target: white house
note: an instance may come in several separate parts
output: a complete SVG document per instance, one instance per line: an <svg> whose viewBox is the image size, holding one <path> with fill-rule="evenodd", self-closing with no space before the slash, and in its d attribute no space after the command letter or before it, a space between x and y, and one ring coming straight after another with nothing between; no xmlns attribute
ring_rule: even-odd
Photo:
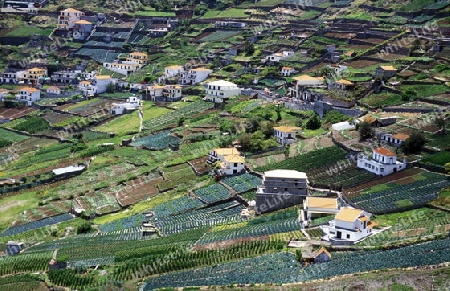
<svg viewBox="0 0 450 291"><path fill-rule="evenodd" d="M391 144L391 145L396 146L398 147L402 145L403 142L407 140L410 136L408 134L398 133L396 134L384 133L380 135L380 140L384 140Z"/></svg>
<svg viewBox="0 0 450 291"><path fill-rule="evenodd" d="M116 72L126 76L135 72L140 69L143 65L140 64L132 61L116 61L112 62L104 62L102 66L114 72Z"/></svg>
<svg viewBox="0 0 450 291"><path fill-rule="evenodd" d="M304 228L310 225L312 218L319 217L326 215L335 214L339 212L341 206L337 197L335 198L309 196L308 196L307 196L303 203L303 208L299 214L299 220Z"/></svg>
<svg viewBox="0 0 450 291"><path fill-rule="evenodd" d="M217 162L215 161L219 161L223 162L224 161L224 157L229 155L240 156L240 153L236 148L232 147L230 148L216 148L211 150L208 155L208 161L206 161L210 164Z"/></svg>
<svg viewBox="0 0 450 291"><path fill-rule="evenodd" d="M164 74L164 75L166 78L170 78L176 76L181 73L185 71L184 70L183 66L179 65L170 65L172 66L165 67Z"/></svg>
<svg viewBox="0 0 450 291"><path fill-rule="evenodd" d="M334 220L330 221L328 226L323 226L322 228L325 234L324 238L322 239L336 243L355 243L368 236L372 234L372 230L374 223L370 221L371 214L365 211L360 209L356 209L348 207L344 207L336 215Z"/></svg>
<svg viewBox="0 0 450 291"><path fill-rule="evenodd" d="M30 87L22 87L24 88L20 88L19 94L15 96L18 101L26 101L27 105L28 106L32 106L32 103L37 101L40 100L40 90Z"/></svg>
<svg viewBox="0 0 450 291"><path fill-rule="evenodd" d="M375 75L376 77L389 78L393 77L397 72L397 69L392 66L378 66L375 71Z"/></svg>
<svg viewBox="0 0 450 291"><path fill-rule="evenodd" d="M385 176L398 171L405 169L407 163L404 157L403 162L397 161L397 157L395 153L385 148L381 147L373 150L372 158L370 160L366 155L362 154L358 156L357 165L358 168L361 168L378 175Z"/></svg>
<svg viewBox="0 0 450 291"><path fill-rule="evenodd" d="M288 77L295 72L294 68L286 66L283 66L281 70L281 75L285 77Z"/></svg>
<svg viewBox="0 0 450 291"><path fill-rule="evenodd" d="M59 87L53 86L51 86L47 88L46 93L50 94L59 95L63 92L62 91Z"/></svg>
<svg viewBox="0 0 450 291"><path fill-rule="evenodd" d="M194 85L205 80L212 72L212 70L205 68L195 68L185 72L185 71L180 73L179 83L183 84L184 85Z"/></svg>
<svg viewBox="0 0 450 291"><path fill-rule="evenodd" d="M99 94L103 93L107 91L107 87L112 84L116 84L117 80L117 79L110 77L112 76L106 75L97 75L95 76L94 77L93 82L92 82L96 90L96 93Z"/></svg>
<svg viewBox="0 0 450 291"><path fill-rule="evenodd" d="M227 175L231 175L245 172L245 160L242 156L236 155L227 155L223 157L223 162L220 163L220 167L219 172L222 174Z"/></svg>
<svg viewBox="0 0 450 291"><path fill-rule="evenodd" d="M60 11L60 13L58 17L57 29L62 30L68 30L74 27L75 23L81 19L81 17L85 15L84 13L78 10L71 8L67 8L67 9Z"/></svg>
<svg viewBox="0 0 450 291"><path fill-rule="evenodd" d="M225 101L229 98L233 96L239 95L241 91L239 87L235 84L234 83L223 80L219 80L217 81L209 82L207 85L205 100L210 101L217 103L221 103Z"/></svg>
<svg viewBox="0 0 450 291"><path fill-rule="evenodd" d="M281 126L279 127L274 127L274 135L278 143L283 144L281 145L291 144L295 142L296 142L296 134L301 131L300 127L285 126Z"/></svg>
<svg viewBox="0 0 450 291"><path fill-rule="evenodd" d="M95 93L95 89L93 85L92 86L91 81L84 80L86 81L81 81L78 85L78 89L83 92L84 96L93 96Z"/></svg>
<svg viewBox="0 0 450 291"><path fill-rule="evenodd" d="M133 96L128 98L127 98L125 103L113 103L111 109L111 114L119 115L132 111L136 109L140 106L140 101L137 97Z"/></svg>
<svg viewBox="0 0 450 291"><path fill-rule="evenodd" d="M286 58L294 55L294 52L292 51L281 51L283 52L278 52L270 55L261 60L262 63L270 62L275 63L279 62L282 60L286 59Z"/></svg>
<svg viewBox="0 0 450 291"><path fill-rule="evenodd" d="M39 79L45 77L47 77L47 69L45 68L34 67L25 71L18 79L26 83L38 83Z"/></svg>

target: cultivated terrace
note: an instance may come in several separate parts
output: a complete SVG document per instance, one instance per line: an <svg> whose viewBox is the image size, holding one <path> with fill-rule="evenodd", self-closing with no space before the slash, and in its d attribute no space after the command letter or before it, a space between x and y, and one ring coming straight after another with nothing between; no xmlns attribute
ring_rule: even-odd
<svg viewBox="0 0 450 291"><path fill-rule="evenodd" d="M383 1L272 0L248 1L207 0L41 1L3 0L0 19L0 290L198 290L202 289L285 290L449 290L450 252L450 1L425 0Z"/></svg>

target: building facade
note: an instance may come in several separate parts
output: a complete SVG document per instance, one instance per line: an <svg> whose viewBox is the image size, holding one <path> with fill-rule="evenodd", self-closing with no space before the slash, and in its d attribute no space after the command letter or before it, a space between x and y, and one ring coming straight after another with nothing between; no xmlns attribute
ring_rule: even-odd
<svg viewBox="0 0 450 291"><path fill-rule="evenodd" d="M402 162L397 161L397 157L395 153L385 148L379 147L381 148L374 149L372 154L372 158L370 160L366 155L362 154L358 156L357 165L358 168L361 168L381 176L385 176L395 172L400 171L406 168L407 163L405 157Z"/></svg>

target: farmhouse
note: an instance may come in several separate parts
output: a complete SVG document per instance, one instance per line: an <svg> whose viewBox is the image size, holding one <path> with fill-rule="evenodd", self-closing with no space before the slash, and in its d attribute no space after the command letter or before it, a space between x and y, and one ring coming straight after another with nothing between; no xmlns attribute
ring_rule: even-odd
<svg viewBox="0 0 450 291"><path fill-rule="evenodd" d="M119 115L130 112L136 109L140 106L140 101L137 97L133 96L128 98L127 98L125 103L112 103L111 110L110 109L111 114L118 115Z"/></svg>
<svg viewBox="0 0 450 291"><path fill-rule="evenodd" d="M158 85L155 85L151 86L147 86L145 89L145 94L144 99L147 100L161 102L173 102L181 100L182 95L181 91L182 87L178 85L166 85L162 86Z"/></svg>
<svg viewBox="0 0 450 291"><path fill-rule="evenodd" d="M319 217L326 215L335 214L339 212L341 206L337 197L333 198L323 197L319 197L307 196L303 203L303 209L300 213L299 221L301 221L303 227L309 227L312 218Z"/></svg>
<svg viewBox="0 0 450 291"><path fill-rule="evenodd" d="M282 145L291 144L295 142L296 142L296 134L301 131L300 127L285 126L282 126L278 127L274 127L274 135L278 143Z"/></svg>
<svg viewBox="0 0 450 291"><path fill-rule="evenodd" d="M89 36L93 28L93 26L92 22L85 20L79 20L74 22L73 29L73 33L72 35L75 40L86 40Z"/></svg>
<svg viewBox="0 0 450 291"><path fill-rule="evenodd" d="M370 160L365 154L359 154L357 162L357 167L363 169L381 176L385 176L398 171L402 170L406 168L406 158L404 158L402 162L397 161L397 157L395 153L386 148L380 147L381 148L374 149L372 154L372 158Z"/></svg>
<svg viewBox="0 0 450 291"><path fill-rule="evenodd" d="M46 93L49 94L59 95L63 92L62 91L59 87L53 86L51 86L47 88Z"/></svg>
<svg viewBox="0 0 450 291"><path fill-rule="evenodd" d="M223 80L218 80L220 81L214 81L207 84L207 86L205 100L210 101L217 103L221 103L225 102L229 98L240 94L240 88L235 84L234 83Z"/></svg>
<svg viewBox="0 0 450 291"><path fill-rule="evenodd" d="M223 160L220 164L219 174L224 175L232 175L245 172L245 160L242 156L236 155L227 155L225 156L224 156Z"/></svg>
<svg viewBox="0 0 450 291"><path fill-rule="evenodd" d="M314 264L327 262L331 261L331 254L322 246L320 249L315 251L311 252L302 251L302 260L307 262L310 263L314 263Z"/></svg>
<svg viewBox="0 0 450 291"><path fill-rule="evenodd" d="M185 71L184 70L183 66L179 65L174 65L170 66L166 67L165 66L164 75L166 78L170 78L176 76L181 73Z"/></svg>
<svg viewBox="0 0 450 291"><path fill-rule="evenodd" d="M309 102L314 101L314 99L310 89L315 88L326 88L323 77L312 77L306 74L292 78L295 82L293 87L289 88L289 93L291 97L300 99Z"/></svg>
<svg viewBox="0 0 450 291"><path fill-rule="evenodd" d="M294 52L292 51L283 51L281 52L277 52L265 57L264 59L261 59L261 62L264 63L268 62L269 63L277 63L281 61L282 60L286 59L286 58L294 55Z"/></svg>
<svg viewBox="0 0 450 291"><path fill-rule="evenodd" d="M352 82L345 79L341 79L335 82L333 87L340 90L346 90L351 89L355 87L355 84Z"/></svg>
<svg viewBox="0 0 450 291"><path fill-rule="evenodd" d="M291 74L295 73L295 72L294 68L286 66L282 67L281 71L281 75L285 77L287 77L291 76Z"/></svg>
<svg viewBox="0 0 450 291"><path fill-rule="evenodd" d="M385 78L387 79L393 77L397 72L397 70L392 66L380 66L376 68L375 75L377 77Z"/></svg>
<svg viewBox="0 0 450 291"><path fill-rule="evenodd" d="M390 144L397 147L401 146L403 142L407 140L410 136L407 134L399 133L393 134L389 133L385 133L380 135L380 140L384 140L388 142Z"/></svg>
<svg viewBox="0 0 450 291"><path fill-rule="evenodd" d="M53 82L57 83L61 83L68 84L74 82L79 74L81 74L81 71L78 71L69 70L65 71L60 71L54 72L51 76L52 83Z"/></svg>
<svg viewBox="0 0 450 291"><path fill-rule="evenodd" d="M264 173L263 178L262 185L257 187L256 200L256 212L261 213L269 212L285 208L302 203L306 196L308 196L308 186L309 182L305 173L292 170L286 170L278 169L276 170L268 171Z"/></svg>
<svg viewBox="0 0 450 291"><path fill-rule="evenodd" d="M127 76L135 72L140 69L142 65L133 61L132 62L128 61L116 61L112 62L107 62L103 63L103 67L104 67L110 70L121 74Z"/></svg>
<svg viewBox="0 0 450 291"><path fill-rule="evenodd" d="M183 84L184 85L194 85L205 80L212 72L212 70L204 68L193 68L195 69L191 69L187 72L181 72L180 74L179 83Z"/></svg>
<svg viewBox="0 0 450 291"><path fill-rule="evenodd" d="M323 226L322 228L325 234L323 239L336 244L342 244L355 243L372 234L372 230L374 223L370 221L371 214L363 210L348 207L344 207L336 215L334 220L330 221L328 226Z"/></svg>
<svg viewBox="0 0 450 291"><path fill-rule="evenodd" d="M224 161L224 157L229 155L240 156L240 153L236 148L232 147L230 148L216 148L211 150L208 155L208 160L206 161L210 164L214 163L218 161Z"/></svg>
<svg viewBox="0 0 450 291"><path fill-rule="evenodd" d="M30 87L24 87L20 89L19 94L16 95L16 100L21 101L26 101L27 105L28 106L32 106L33 103L39 100L40 100L40 90Z"/></svg>

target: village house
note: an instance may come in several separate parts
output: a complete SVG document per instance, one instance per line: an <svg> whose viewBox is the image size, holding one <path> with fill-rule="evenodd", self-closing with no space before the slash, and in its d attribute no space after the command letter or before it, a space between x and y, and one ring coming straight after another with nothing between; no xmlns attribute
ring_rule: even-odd
<svg viewBox="0 0 450 291"><path fill-rule="evenodd" d="M289 207L295 205L301 204L308 195L308 186L309 182L305 173L292 170L277 169L277 170L268 171L264 173L263 178L262 185L257 186L256 199L256 211L259 213L265 213Z"/></svg>
<svg viewBox="0 0 450 291"><path fill-rule="evenodd" d="M36 67L34 68L33 68L26 70L20 78L19 80L24 82L25 83L37 84L39 82L40 78L44 78L47 77L47 69L45 68L40 68Z"/></svg>
<svg viewBox="0 0 450 291"><path fill-rule="evenodd" d="M81 17L85 15L84 13L78 10L71 8L67 8L67 9L60 11L58 18L57 29L60 30L68 30L72 29L77 21L81 20Z"/></svg>
<svg viewBox="0 0 450 291"><path fill-rule="evenodd" d="M314 264L323 263L331 261L331 254L322 246L321 248L315 251L311 252L307 252L306 250L302 250L302 261L303 261L309 264Z"/></svg>
<svg viewBox="0 0 450 291"><path fill-rule="evenodd" d="M292 76L290 75L295 73L295 72L294 68L286 66L283 66L281 70L281 75L285 77L287 77Z"/></svg>
<svg viewBox="0 0 450 291"><path fill-rule="evenodd" d="M247 25L243 22L231 21L216 21L215 23L215 27L218 28L243 28Z"/></svg>
<svg viewBox="0 0 450 291"><path fill-rule="evenodd" d="M245 160L242 156L238 155L225 155L222 162L220 162L220 167L218 171L220 175L232 175L241 173L245 172Z"/></svg>
<svg viewBox="0 0 450 291"><path fill-rule="evenodd" d="M49 94L57 95L61 95L62 91L59 87L53 86L51 86L47 88L46 93Z"/></svg>
<svg viewBox="0 0 450 291"><path fill-rule="evenodd" d="M193 68L195 69L191 69L187 72L184 72L186 71L180 73L179 82L183 85L194 85L205 80L212 72L212 70L204 68Z"/></svg>
<svg viewBox="0 0 450 291"><path fill-rule="evenodd" d="M137 63L141 65L143 65L147 64L148 60L148 56L147 53L139 52L132 52L131 54L130 52L126 58L127 63L128 62L132 62Z"/></svg>
<svg viewBox="0 0 450 291"><path fill-rule="evenodd" d="M164 74L164 75L166 78L170 78L176 76L181 73L184 72L184 67L180 65L170 65L172 66L165 67Z"/></svg>
<svg viewBox="0 0 450 291"><path fill-rule="evenodd" d="M310 90L317 88L326 89L326 85L323 77L312 77L306 74L292 78L295 82L293 87L289 88L289 93L291 97L300 99L308 102L312 102L315 98L313 92Z"/></svg>
<svg viewBox="0 0 450 291"><path fill-rule="evenodd" d="M16 95L16 100L19 101L25 101L27 105L28 106L32 106L33 103L39 100L40 100L40 90L30 87L22 87L24 88L20 88L19 94Z"/></svg>
<svg viewBox="0 0 450 291"><path fill-rule="evenodd" d="M321 226L325 234L323 239L336 244L350 244L355 243L372 234L372 230L374 223L370 221L371 214L363 210L347 207L343 207L336 215L334 220L330 221L328 226Z"/></svg>
<svg viewBox="0 0 450 291"><path fill-rule="evenodd" d="M182 96L182 87L178 85L166 85L162 86L158 85L155 85L151 86L147 86L145 89L145 94L144 99L156 102L175 102L181 100Z"/></svg>
<svg viewBox="0 0 450 291"><path fill-rule="evenodd" d="M210 164L212 164L218 161L224 161L224 157L229 155L240 156L240 152L235 148L233 147L229 148L216 148L211 150L208 155L208 160L206 161Z"/></svg>
<svg viewBox="0 0 450 291"><path fill-rule="evenodd" d="M116 61L112 62L104 62L102 66L114 72L120 73L121 74L127 76L135 72L140 69L142 65L133 61L134 62L124 61Z"/></svg>
<svg viewBox="0 0 450 291"><path fill-rule="evenodd" d="M335 214L339 212L341 206L337 197L333 198L323 197L307 196L303 203L303 208L300 212L299 220L304 228L309 227L313 218L321 217L325 215Z"/></svg>
<svg viewBox="0 0 450 291"><path fill-rule="evenodd" d="M128 98L127 97L126 102L122 103L112 103L110 113L114 115L119 115L127 113L136 110L140 105L140 99L134 96L132 96Z"/></svg>
<svg viewBox="0 0 450 291"><path fill-rule="evenodd" d="M397 147L401 146L403 142L404 142L410 137L408 134L398 133L394 134L388 133L382 133L380 136L380 140L384 140L388 142L390 144Z"/></svg>
<svg viewBox="0 0 450 291"><path fill-rule="evenodd" d="M77 70L66 70L62 71L57 71L53 73L50 77L52 82L58 83L69 84L74 82L79 74L81 74L81 71Z"/></svg>
<svg viewBox="0 0 450 291"><path fill-rule="evenodd" d="M0 73L0 83L8 83L15 84L19 82L19 77L22 76L25 71L19 71L6 68L4 72Z"/></svg>
<svg viewBox="0 0 450 291"><path fill-rule="evenodd" d="M365 154L359 154L357 162L357 167L363 169L381 176L385 176L398 171L405 169L407 163L405 157L402 162L397 161L397 157L395 153L386 148L380 147L381 148L374 149L372 154L372 158L370 160Z"/></svg>
<svg viewBox="0 0 450 291"><path fill-rule="evenodd" d="M112 76L106 75L95 75L92 80L89 80L81 81L78 86L78 89L83 92L84 96L94 96L94 95L103 93L107 91L108 86L114 85L117 83L117 79L110 77Z"/></svg>
<svg viewBox="0 0 450 291"><path fill-rule="evenodd" d="M86 40L89 36L93 28L93 23L89 21L81 19L82 20L75 21L73 25L73 32L72 36L74 40L82 40L82 41Z"/></svg>
<svg viewBox="0 0 450 291"><path fill-rule="evenodd" d="M394 76L397 72L397 70L392 66L379 66L378 68L377 66L375 73L375 77L385 78L388 79Z"/></svg>
<svg viewBox="0 0 450 291"><path fill-rule="evenodd" d="M334 82L333 86L335 89L342 90L347 90L352 89L356 86L355 85L353 82L343 79L337 80L339 81Z"/></svg>
<svg viewBox="0 0 450 291"><path fill-rule="evenodd" d="M205 100L217 103L222 103L229 99L230 97L234 96L239 95L241 91L239 87L235 84L231 82L223 80L217 80L219 81L214 81L207 83Z"/></svg>
<svg viewBox="0 0 450 291"><path fill-rule="evenodd" d="M262 63L277 63L289 57L294 55L294 52L292 51L284 51L280 52L274 53L262 59L261 60Z"/></svg>
<svg viewBox="0 0 450 291"><path fill-rule="evenodd" d="M301 131L301 127L284 126L280 126L278 127L274 127L274 135L278 143L282 145L292 144L292 143L296 142L296 134Z"/></svg>

